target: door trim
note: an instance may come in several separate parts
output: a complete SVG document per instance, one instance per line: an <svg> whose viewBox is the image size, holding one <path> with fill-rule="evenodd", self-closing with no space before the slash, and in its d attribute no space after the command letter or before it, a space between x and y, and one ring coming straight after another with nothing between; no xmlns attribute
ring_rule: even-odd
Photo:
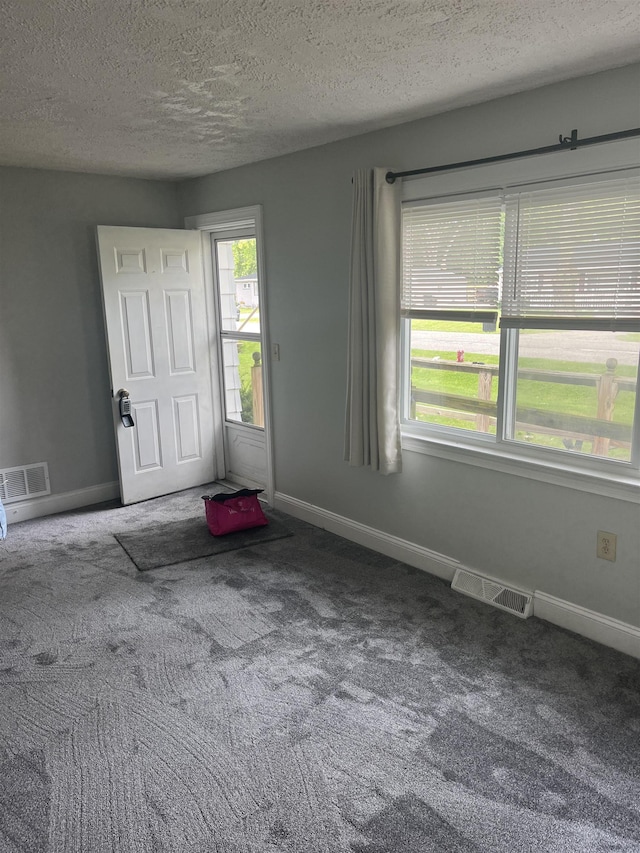
<svg viewBox="0 0 640 853"><path fill-rule="evenodd" d="M274 480L271 393L271 359L270 328L268 311L262 205L244 207L186 217L184 221L185 229L213 233L217 236L224 236L224 232L236 232L240 229L249 228L255 233L261 322L261 334L263 342L263 359L264 426L266 467L266 475L265 491L267 500L272 506L275 490ZM207 308L210 320L213 326L216 316L214 287L213 254L211 250L202 252L205 259L204 269L207 298ZM215 429L219 430L218 435L223 437L224 421L224 413L220 410L216 415ZM218 355L216 351L212 356L212 369L217 377L219 373ZM222 458L217 460L219 472L225 470Z"/></svg>

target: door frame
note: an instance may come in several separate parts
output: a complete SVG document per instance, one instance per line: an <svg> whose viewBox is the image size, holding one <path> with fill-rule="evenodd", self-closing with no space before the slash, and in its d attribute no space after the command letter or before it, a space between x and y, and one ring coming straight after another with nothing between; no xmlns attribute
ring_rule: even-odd
<svg viewBox="0 0 640 853"><path fill-rule="evenodd" d="M203 248L203 254L207 311L210 329L216 340L219 336L217 298L216 300L212 234L223 238L226 231L230 234L244 228L250 229L255 233L261 327L261 335L263 343L262 371L264 403L264 427L266 472L265 495L268 502L272 505L275 491L273 456L271 393L271 349L269 329L263 227L262 205L244 207L186 217L184 221L185 229L202 231L209 248ZM224 456L224 438L225 416L222 390L220 386L220 371L221 367L217 345L211 355L212 379L222 405L219 410L215 405L214 430L216 437L216 467L219 472L226 472Z"/></svg>

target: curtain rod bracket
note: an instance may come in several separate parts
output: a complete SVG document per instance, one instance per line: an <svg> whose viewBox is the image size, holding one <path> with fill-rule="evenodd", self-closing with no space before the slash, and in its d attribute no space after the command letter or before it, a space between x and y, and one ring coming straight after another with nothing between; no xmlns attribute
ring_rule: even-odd
<svg viewBox="0 0 640 853"><path fill-rule="evenodd" d="M559 136L559 143L564 146L570 145L572 150L576 150L577 146L576 144L578 140L578 133L577 129L572 129L570 137L563 137L561 133Z"/></svg>

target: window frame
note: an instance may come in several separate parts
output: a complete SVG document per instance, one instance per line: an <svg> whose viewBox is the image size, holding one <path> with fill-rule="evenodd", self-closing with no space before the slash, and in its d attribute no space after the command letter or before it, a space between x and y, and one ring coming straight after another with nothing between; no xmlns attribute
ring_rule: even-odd
<svg viewBox="0 0 640 853"><path fill-rule="evenodd" d="M264 432L265 426L230 418L227 406L227 395L225 371L226 367L223 348L224 342L251 343L260 344L261 358L264 379L264 354L262 321L259 332L253 332L225 329L221 323L218 332L220 375L221 386L223 390L224 420L226 424L239 425L254 430ZM255 224L253 228L247 227L230 228L222 234L218 232L211 233L211 246L214 268L214 278L217 282L217 287L215 287L218 317L222 317L222 297L218 275L219 253L218 244L240 240L253 239L256 244L256 255L258 248L258 239ZM243 281L244 289L250 287L250 283ZM260 293L257 297L260 301Z"/></svg>
<svg viewBox="0 0 640 853"><path fill-rule="evenodd" d="M434 424L422 424L410 419L410 317L401 319L400 347L401 359L401 388L400 415L403 449L551 483L640 503L640 363L637 378L631 460L624 462L526 444L507 437L505 427L513 417L516 392L519 329L507 328L500 329L500 345L496 435L475 433L471 431ZM541 188L548 182L584 183L618 177L620 173L637 172L639 167L637 148L626 142L577 150L578 157L568 160L565 152L448 173L403 180L402 202L436 201L440 199L444 202L478 192L511 192L526 188Z"/></svg>

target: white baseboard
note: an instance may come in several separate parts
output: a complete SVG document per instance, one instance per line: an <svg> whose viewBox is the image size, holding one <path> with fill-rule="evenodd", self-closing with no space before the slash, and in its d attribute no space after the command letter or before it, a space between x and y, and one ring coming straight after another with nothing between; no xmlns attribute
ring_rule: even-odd
<svg viewBox="0 0 640 853"><path fill-rule="evenodd" d="M540 618L634 657L640 658L640 628L552 596L537 590L534 595L534 615Z"/></svg>
<svg viewBox="0 0 640 853"><path fill-rule="evenodd" d="M378 530L282 493L276 492L274 498L274 506L293 516L422 570L449 581L453 580L456 569L464 569L478 575L478 569L465 566L455 559ZM534 591L534 616L542 619L634 657L640 658L640 628L628 624L540 591ZM502 583L509 585L508 580L500 579Z"/></svg>
<svg viewBox="0 0 640 853"><path fill-rule="evenodd" d="M461 568L461 564L456 560L406 540L389 534L276 491L274 498L274 506L291 515L383 554L447 580L451 582L457 568Z"/></svg>
<svg viewBox="0 0 640 853"><path fill-rule="evenodd" d="M8 524L14 523L45 516L115 499L120 498L120 486L118 481L96 485L86 488L5 505L5 509Z"/></svg>

